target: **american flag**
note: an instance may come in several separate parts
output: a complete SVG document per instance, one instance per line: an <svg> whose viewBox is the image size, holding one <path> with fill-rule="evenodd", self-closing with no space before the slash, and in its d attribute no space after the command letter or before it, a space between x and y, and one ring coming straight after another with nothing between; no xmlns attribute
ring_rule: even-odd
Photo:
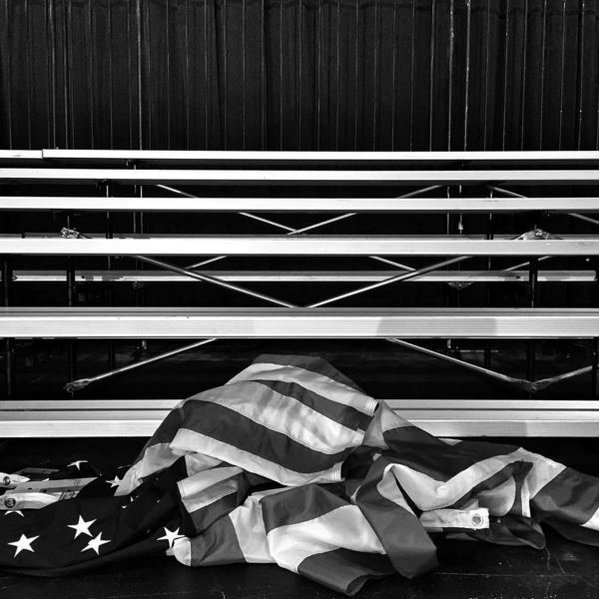
<svg viewBox="0 0 600 599"><path fill-rule="evenodd" d="M42 576L68 574L122 559L153 554L172 556L187 567L242 562L275 564L352 596L367 580L398 572L410 579L436 567L436 540L440 535L505 544L544 548L545 539L541 524L548 524L570 539L594 545L598 540L598 480L516 446L484 442L438 439L417 428L368 395L323 359L298 356L264 355L222 387L205 391L185 400L170 412L131 466L102 473L81 459L50 475L52 480L83 481L81 490L38 509L27 507L43 500L33 491L18 492L24 480L5 475L4 487L20 485L0 496L0 569Z"/></svg>

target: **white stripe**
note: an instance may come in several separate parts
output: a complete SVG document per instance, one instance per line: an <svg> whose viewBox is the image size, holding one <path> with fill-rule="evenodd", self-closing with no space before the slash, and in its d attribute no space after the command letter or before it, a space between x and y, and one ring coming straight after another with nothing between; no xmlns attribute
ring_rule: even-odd
<svg viewBox="0 0 600 599"><path fill-rule="evenodd" d="M271 563L274 561L270 553L267 541L267 536L262 514L262 506L260 502L261 497L254 495L250 495L243 504L232 511L228 516L234 528L238 543L246 562L251 563Z"/></svg>
<svg viewBox="0 0 600 599"><path fill-rule="evenodd" d="M171 443L157 443L147 448L140 460L131 466L125 474L115 493L115 496L127 495L142 483L142 478L171 466L176 460L185 455L186 470L189 476L216 466L221 462L211 457L196 453L186 455L187 452L182 452L172 448Z"/></svg>
<svg viewBox="0 0 600 599"><path fill-rule="evenodd" d="M477 494L477 498L480 505L487 508L494 516L503 516L509 513L514 504L516 496L516 482L512 477L488 490L482 490Z"/></svg>
<svg viewBox="0 0 600 599"><path fill-rule="evenodd" d="M335 509L319 517L296 524L278 527L266 534L271 555L280 566L295 572L303 561L310 556L342 548L346 548L354 551L384 554L385 551L377 536L357 506L347 505Z"/></svg>
<svg viewBox="0 0 600 599"><path fill-rule="evenodd" d="M187 566L191 566L191 540L186 537L181 537L174 540L173 547L166 550L166 554L174 556L180 563Z"/></svg>
<svg viewBox="0 0 600 599"><path fill-rule="evenodd" d="M209 391L197 396L194 400L214 403L225 407L248 418L254 422L271 430L281 433L296 442L312 450L327 454L335 454L348 448L360 445L364 436L364 432L351 429L325 416L292 397L282 395L259 383L248 381L235 385L227 385L215 391Z"/></svg>
<svg viewBox="0 0 600 599"><path fill-rule="evenodd" d="M341 462L337 463L330 468L322 471L309 473L300 473L289 469L251 453L193 430L180 428L171 445L190 451L198 451L253 473L258 474L287 486L298 486L310 483L323 483L338 482L342 481L341 472Z"/></svg>
<svg viewBox="0 0 600 599"><path fill-rule="evenodd" d="M293 382L309 390L334 402L349 406L370 416L373 414L378 404L376 400L342 383L321 374L295 366L270 363L256 363L245 369L229 381L228 384L255 379L281 381L289 383Z"/></svg>
<svg viewBox="0 0 600 599"><path fill-rule="evenodd" d="M386 404L384 400L379 403L379 408L373 417L367 429L363 442L365 446L385 449L389 448L384 438L384 433L390 430L413 425L409 422L401 417Z"/></svg>
<svg viewBox="0 0 600 599"><path fill-rule="evenodd" d="M519 461L532 462L533 466L524 481L521 498L522 508L522 515L528 516L530 508L529 502L543 487L566 467L520 448L506 455L495 456L479 461L445 482L438 481L425 474L400 464L392 464L390 467L399 483L419 508L425 511L446 507L454 503L465 495L468 491L499 472L509 464ZM494 489L486 492L488 499L494 497ZM505 515L493 513L492 506L488 505L490 512L494 515ZM504 488L501 493L506 493L509 488Z"/></svg>
<svg viewBox="0 0 600 599"><path fill-rule="evenodd" d="M184 456L188 476L193 476L193 475L215 467L222 463L222 461L200 453L190 453Z"/></svg>
<svg viewBox="0 0 600 599"><path fill-rule="evenodd" d="M521 512L524 517L531 517L530 501L550 482L567 467L542 456L520 448L517 452L523 460L531 463L532 467L527 474L523 482L521 490Z"/></svg>
<svg viewBox="0 0 600 599"><path fill-rule="evenodd" d="M594 530L599 530L600 520L600 511L598 508L596 511L590 519L586 522L582 524L583 527L588 528Z"/></svg>
<svg viewBox="0 0 600 599"><path fill-rule="evenodd" d="M401 507L411 514L415 515L413 511L406 501L403 493L398 485L391 469L392 465L385 466L385 468L381 478L376 487L379 494L390 501Z"/></svg>
<svg viewBox="0 0 600 599"><path fill-rule="evenodd" d="M522 459L518 450L507 455L496 456L482 460L460 472L446 482L435 480L428 475L401 464L391 464L390 468L398 482L420 509L426 511L448 507L464 496L467 492L500 471L509 464Z"/></svg>
<svg viewBox="0 0 600 599"><path fill-rule="evenodd" d="M237 467L221 467L201 472L182 480L177 483L183 503L189 514L190 514L209 505L230 494L237 492L238 488L238 482L235 477L243 471Z"/></svg>
<svg viewBox="0 0 600 599"><path fill-rule="evenodd" d="M468 510L452 509L443 509L430 511L422 513L419 519L420 523L427 529L442 528L459 528L475 530L485 529L489 528L489 513L487 509L482 508Z"/></svg>
<svg viewBox="0 0 600 599"><path fill-rule="evenodd" d="M141 479L153 473L171 466L180 456L173 453L170 448L169 443L157 443L149 447L145 450L141 460L132 465L125 474L115 493L115 496L127 495L142 483Z"/></svg>

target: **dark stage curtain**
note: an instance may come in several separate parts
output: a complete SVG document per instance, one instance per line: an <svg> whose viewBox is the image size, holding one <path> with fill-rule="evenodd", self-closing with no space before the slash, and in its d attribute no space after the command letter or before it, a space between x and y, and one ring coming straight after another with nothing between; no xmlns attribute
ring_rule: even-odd
<svg viewBox="0 0 600 599"><path fill-rule="evenodd" d="M4 148L133 148L156 149L389 150L597 149L598 113L598 0L0 0L0 146Z"/></svg>

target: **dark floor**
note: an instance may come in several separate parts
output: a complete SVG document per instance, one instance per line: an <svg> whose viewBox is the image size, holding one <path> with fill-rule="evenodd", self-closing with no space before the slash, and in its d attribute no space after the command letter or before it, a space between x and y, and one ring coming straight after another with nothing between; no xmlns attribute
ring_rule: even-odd
<svg viewBox="0 0 600 599"><path fill-rule="evenodd" d="M598 597L598 549L565 540L548 530L548 544L545 550L496 546L466 541L445 541L439 551L440 565L435 571L410 582L397 575L381 581L370 581L358 595L358 599L397 598L431 599L440 597L457 598L522 599L526 598L583 599ZM5 599L118 599L152 597L160 598L255 599L303 598L322 599L342 596L274 565L239 565L203 568L188 568L169 558L148 558L108 566L93 572L66 578L42 579L0 573L0 598ZM0 469L7 471L26 465L49 464L85 457L102 467L129 463L144 443L145 439L103 439L15 440L0 441ZM555 439L521 439L512 441L590 473L598 474L597 440Z"/></svg>

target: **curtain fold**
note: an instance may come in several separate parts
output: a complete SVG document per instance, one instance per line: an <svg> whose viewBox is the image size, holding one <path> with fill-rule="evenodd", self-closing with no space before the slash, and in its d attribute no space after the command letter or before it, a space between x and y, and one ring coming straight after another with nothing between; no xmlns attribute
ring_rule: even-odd
<svg viewBox="0 0 600 599"><path fill-rule="evenodd" d="M594 0L0 0L0 146L4 148L80 148L332 150L432 150L597 149L598 109L598 3Z"/></svg>

